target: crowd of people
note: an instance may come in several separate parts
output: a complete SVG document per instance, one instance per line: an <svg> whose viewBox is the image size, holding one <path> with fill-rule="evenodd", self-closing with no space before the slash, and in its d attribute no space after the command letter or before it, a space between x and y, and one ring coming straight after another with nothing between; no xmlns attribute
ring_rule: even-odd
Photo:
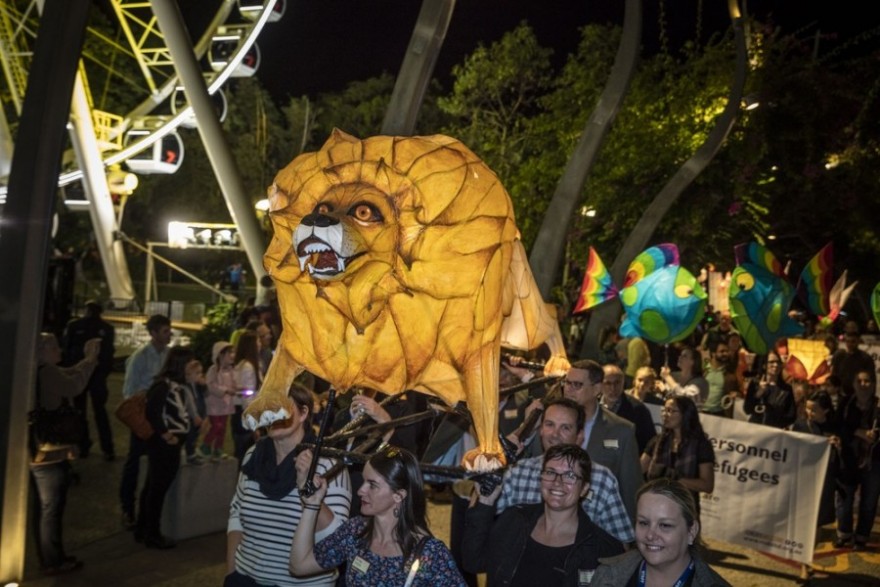
<svg viewBox="0 0 880 587"><path fill-rule="evenodd" d="M859 331L847 324L839 350L829 334L826 377L819 383L791 378L784 344L761 356L750 355L727 315L683 342L661 350L644 341L614 341L600 361L576 360L563 380L528 386L536 372L526 363L509 356L502 362L499 419L509 450L507 467L499 473L462 480L420 473L419 463L454 464L475 442L462 411L432 409L437 400L412 391L388 397L361 389L325 405L327 383L307 374L289 389L288 418L256 432L243 427L241 415L261 387L281 324L254 307L247 309L229 339L215 341L204 365L189 347L170 346L171 322L158 314L145 323L150 339L126 360L123 397L144 394L153 436L145 440L132 433L118 491L123 522L148 549L170 549L176 544L161 532L163 502L181 464L200 466L236 458L240 474L229 512L226 586L287 585L476 585L476 575L485 572L488 585L728 585L703 559L700 550L700 494L714 491L715 454L699 418L703 414L729 418L738 403L753 424L826 436L832 448L817 525L836 521L838 548L866 549L880 497L876 370L870 355L859 349ZM41 339L39 393L44 405L84 395L92 399L101 447L107 460L116 458L112 441L105 432L106 374L100 370L103 342L113 334L98 323L73 328L65 346L74 350L63 367L61 348L54 337ZM59 536L69 470L68 455L62 454L31 470L41 504L40 551L45 571L51 574L75 571L82 563L65 555ZM448 546L433 536L426 521L426 500L451 494L451 536ZM327 409L335 412L326 438L345 437L346 462L312 454L318 422ZM381 424L428 410L434 413L422 422L355 437L344 433L365 422ZM140 457L147 456L146 480L137 496ZM660 405L661 422L656 428L647 404ZM234 454L224 453L229 429ZM88 437L78 448L86 453L92 444ZM99 310L85 316L100 321Z"/></svg>

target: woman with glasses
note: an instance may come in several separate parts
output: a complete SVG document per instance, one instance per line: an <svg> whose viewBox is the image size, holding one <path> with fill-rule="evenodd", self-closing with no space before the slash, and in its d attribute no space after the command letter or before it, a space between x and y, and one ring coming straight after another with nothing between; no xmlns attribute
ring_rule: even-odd
<svg viewBox="0 0 880 587"><path fill-rule="evenodd" d="M743 408L745 413L749 415L749 422L775 427L782 429L791 426L794 422L797 415L794 395L791 387L782 377L782 362L780 357L775 351L770 351L766 356L763 372L748 383Z"/></svg>
<svg viewBox="0 0 880 587"><path fill-rule="evenodd" d="M602 562L589 584L593 587L655 586L730 587L729 583L700 558L700 525L697 508L691 492L678 481L661 478L645 484L638 493L636 527L636 548L624 554Z"/></svg>
<svg viewBox="0 0 880 587"><path fill-rule="evenodd" d="M315 404L312 392L294 383L288 394L288 419L275 422L245 455L236 491L231 504L227 533L227 574L224 587L251 587L256 585L286 587L305 585L330 587L336 583L337 573L335 569L303 578L292 577L289 568L289 558L294 530L301 521L304 510L297 484L304 485L311 462L311 454L305 451L297 455L295 449L303 442L315 442L310 426ZM329 480L327 494L317 513L316 536L318 540L328 536L348 518L351 499L351 487L347 469ZM323 474L333 463L323 457L317 464L317 474Z"/></svg>
<svg viewBox="0 0 880 587"><path fill-rule="evenodd" d="M700 423L697 407L691 399L681 396L668 398L661 412L662 431L650 441L641 457L642 468L647 480L666 478L678 480L692 493L699 513L699 492L711 493L714 488L714 450Z"/></svg>
<svg viewBox="0 0 880 587"><path fill-rule="evenodd" d="M470 572L487 574L487 586L540 586L545 587L582 584L582 578L598 567L600 557L613 556L623 552L622 544L593 523L582 509L580 502L588 493L592 464L586 451L575 445L562 444L551 447L544 453L543 468L540 474L542 503L509 507L495 520L495 504L501 490L501 484L485 497L477 488L475 502L466 514L463 550L463 566Z"/></svg>
<svg viewBox="0 0 880 587"><path fill-rule="evenodd" d="M441 541L433 537L427 526L425 497L421 475L416 458L409 451L389 446L370 457L363 471L364 481L358 491L361 502L360 515L350 519L324 540L315 543L315 530L323 500L327 492L327 481L316 475L313 480L316 490L311 496L302 495L303 516L296 530L290 555L290 572L300 578L327 571L346 563L345 584L349 587L388 585L411 587L462 587L464 582L449 551Z"/></svg>

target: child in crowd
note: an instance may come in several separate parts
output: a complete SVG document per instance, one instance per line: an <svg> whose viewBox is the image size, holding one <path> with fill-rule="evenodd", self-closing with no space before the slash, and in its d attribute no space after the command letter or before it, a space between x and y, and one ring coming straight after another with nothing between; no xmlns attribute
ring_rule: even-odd
<svg viewBox="0 0 880 587"><path fill-rule="evenodd" d="M238 391L235 378L234 359L234 346L225 341L219 341L214 344L212 351L212 364L209 368L206 377L208 388L206 402L207 412L210 423L210 428L203 441L201 452L213 461L229 457L223 451L223 446L228 418L234 411L233 400Z"/></svg>

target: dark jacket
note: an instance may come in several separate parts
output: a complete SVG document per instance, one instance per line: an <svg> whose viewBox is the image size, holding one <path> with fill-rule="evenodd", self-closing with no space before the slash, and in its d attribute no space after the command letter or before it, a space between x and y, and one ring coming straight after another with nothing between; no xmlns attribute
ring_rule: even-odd
<svg viewBox="0 0 880 587"><path fill-rule="evenodd" d="M619 416L631 422L635 425L635 431L638 449L640 455L644 451L648 443L656 434L657 430L650 412L643 402L637 398L624 392L621 397L615 413Z"/></svg>
<svg viewBox="0 0 880 587"><path fill-rule="evenodd" d="M744 412L749 415L749 422L779 428L785 428L793 424L796 418L796 408L792 387L780 378L777 382L770 384L761 399L756 396L760 386L760 381L756 379L752 380L748 385L743 406Z"/></svg>
<svg viewBox="0 0 880 587"><path fill-rule="evenodd" d="M182 385L169 380L159 380L154 383L147 392L146 417L156 433L160 436L167 432L171 432L181 437L186 435L190 428L190 420L186 408L186 393Z"/></svg>
<svg viewBox="0 0 880 587"><path fill-rule="evenodd" d="M493 523L494 507L480 504L467 510L462 552L464 570L475 573L488 572L488 587L509 585L517 571L519 561L526 548L528 538L544 511L544 503L508 507ZM588 585L589 583L579 583L582 571L593 571L599 564L599 558L613 556L624 551L621 543L593 523L582 509L578 507L578 526L574 547L566 558L564 586Z"/></svg>
<svg viewBox="0 0 880 587"><path fill-rule="evenodd" d="M637 570L642 560L641 553L637 550L632 550L624 554L608 559L603 559L590 584L591 587L619 587L627 585L630 579ZM695 569L692 587L732 587L728 582L699 558L695 557Z"/></svg>

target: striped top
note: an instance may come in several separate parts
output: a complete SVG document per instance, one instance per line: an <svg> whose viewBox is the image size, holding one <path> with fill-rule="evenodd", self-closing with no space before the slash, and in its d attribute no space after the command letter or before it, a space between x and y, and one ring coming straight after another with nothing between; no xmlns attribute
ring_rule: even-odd
<svg viewBox="0 0 880 587"><path fill-rule="evenodd" d="M242 539L235 553L235 567L237 571L256 580L258 584L276 585L280 587L293 586L331 586L335 584L337 573L335 569L326 573L299 578L291 575L289 571L289 557L294 533L301 518L302 508L299 492L296 488L281 500L271 500L260 491L258 483L240 473L237 489L231 504L227 532L238 531L242 533ZM330 481L324 502L336 516L329 526L315 535L316 542L329 535L348 518L352 494L348 471L344 470ZM333 463L328 459L321 458L318 463L317 474L325 472ZM251 447L242 461L247 462L251 457L255 447Z"/></svg>

